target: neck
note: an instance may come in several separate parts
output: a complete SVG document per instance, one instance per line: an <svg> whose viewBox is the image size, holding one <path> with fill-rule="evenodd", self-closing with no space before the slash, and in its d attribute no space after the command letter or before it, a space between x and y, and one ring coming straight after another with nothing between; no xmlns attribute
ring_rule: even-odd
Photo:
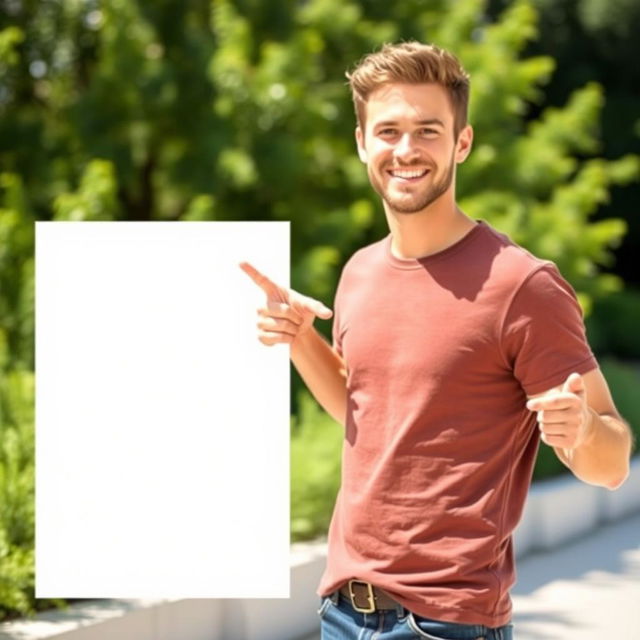
<svg viewBox="0 0 640 640"><path fill-rule="evenodd" d="M392 237L391 252L398 258L411 259L422 258L440 252L459 241L463 237L477 224L461 211L457 206L450 191L448 191L422 211L411 213L399 213L389 208L386 202L384 203L386 215Z"/></svg>

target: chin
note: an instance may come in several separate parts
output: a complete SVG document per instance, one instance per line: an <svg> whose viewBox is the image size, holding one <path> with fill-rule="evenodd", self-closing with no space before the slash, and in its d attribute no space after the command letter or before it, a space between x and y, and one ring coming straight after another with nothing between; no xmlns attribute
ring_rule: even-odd
<svg viewBox="0 0 640 640"><path fill-rule="evenodd" d="M408 215L420 213L426 209L426 207L419 207L416 205L402 204L394 201L386 200L386 203L389 209L395 213Z"/></svg>

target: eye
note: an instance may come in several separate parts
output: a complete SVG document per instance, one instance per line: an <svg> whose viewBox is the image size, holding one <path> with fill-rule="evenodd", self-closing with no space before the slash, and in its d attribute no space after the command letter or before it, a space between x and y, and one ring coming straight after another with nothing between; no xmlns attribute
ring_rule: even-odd
<svg viewBox="0 0 640 640"><path fill-rule="evenodd" d="M436 135L438 134L438 130L429 127L425 127L421 129L420 130L420 134L424 136L431 136Z"/></svg>
<svg viewBox="0 0 640 640"><path fill-rule="evenodd" d="M377 135L384 137L391 137L396 135L398 131L394 128L390 127L379 129Z"/></svg>

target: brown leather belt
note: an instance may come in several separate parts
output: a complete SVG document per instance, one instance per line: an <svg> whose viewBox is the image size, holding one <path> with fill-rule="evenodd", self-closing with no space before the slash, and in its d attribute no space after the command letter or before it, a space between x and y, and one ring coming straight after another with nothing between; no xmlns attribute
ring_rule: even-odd
<svg viewBox="0 0 640 640"><path fill-rule="evenodd" d="M367 582L356 580L351 580L339 590L341 595L348 599L355 610L362 613L372 613L377 610L383 610L398 609L399 603L383 591Z"/></svg>

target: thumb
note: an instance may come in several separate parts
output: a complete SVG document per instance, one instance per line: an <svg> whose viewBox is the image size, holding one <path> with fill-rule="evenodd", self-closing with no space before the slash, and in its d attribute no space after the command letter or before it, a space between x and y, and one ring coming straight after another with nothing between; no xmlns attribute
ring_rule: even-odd
<svg viewBox="0 0 640 640"><path fill-rule="evenodd" d="M577 394L582 394L585 390L583 378L580 374L574 372L570 374L566 380L563 385L562 391Z"/></svg>
<svg viewBox="0 0 640 640"><path fill-rule="evenodd" d="M332 318L333 314L332 310L327 307L319 301L313 299L309 299L309 307L313 312L316 316L322 319L327 319Z"/></svg>
<svg viewBox="0 0 640 640"><path fill-rule="evenodd" d="M333 315L332 310L328 308L324 305L319 302L314 311L319 318L324 319L330 319Z"/></svg>
<svg viewBox="0 0 640 640"><path fill-rule="evenodd" d="M333 314L332 310L327 307L319 301L314 299L307 296L302 296L300 301L303 307L312 312L313 314L322 319L327 319L331 318Z"/></svg>

